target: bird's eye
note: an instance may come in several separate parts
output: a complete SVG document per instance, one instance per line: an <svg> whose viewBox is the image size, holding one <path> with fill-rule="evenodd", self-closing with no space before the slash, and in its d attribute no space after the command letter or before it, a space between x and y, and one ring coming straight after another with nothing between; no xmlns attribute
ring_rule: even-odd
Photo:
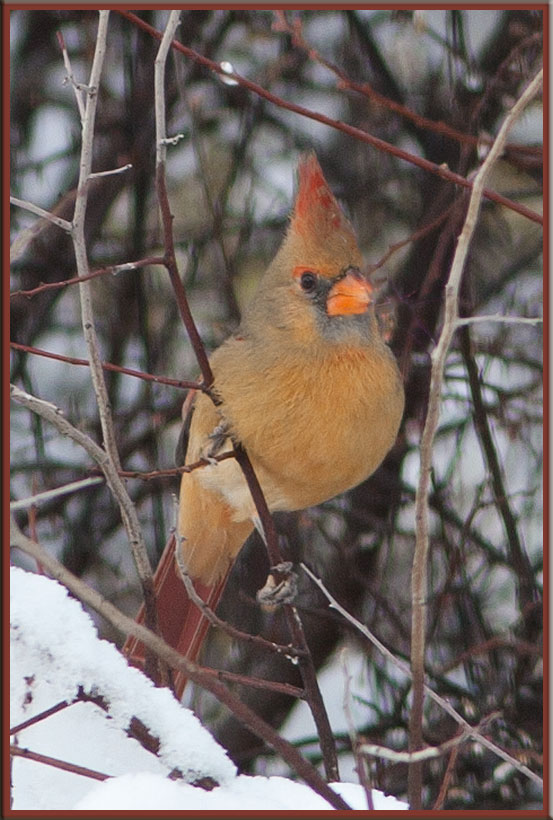
<svg viewBox="0 0 553 820"><path fill-rule="evenodd" d="M308 293L312 292L315 288L317 283L317 276L313 272L307 271L301 275L300 282L301 287L304 291Z"/></svg>

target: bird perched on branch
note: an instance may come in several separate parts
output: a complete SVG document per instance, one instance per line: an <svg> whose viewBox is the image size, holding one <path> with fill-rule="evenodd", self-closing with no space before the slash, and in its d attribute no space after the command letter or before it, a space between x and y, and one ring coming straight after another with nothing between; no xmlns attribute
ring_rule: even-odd
<svg viewBox="0 0 553 820"><path fill-rule="evenodd" d="M248 454L270 510L294 511L318 504L359 484L376 470L394 443L403 412L404 394L399 371L392 353L381 337L373 303L373 288L362 272L362 259L353 230L327 184L314 153L301 158L298 171L299 184L291 220L283 243L263 276L236 332L215 351L209 360L213 374L212 396L196 390L187 424L186 464L208 458L208 465L182 475L178 519L178 544L184 565L202 597L213 605L219 596L232 563L257 521L256 507L238 462L232 458L216 462L215 458L240 443ZM197 653L206 625L175 575L173 548L168 548L156 574L159 590L161 627L167 639L191 657ZM191 621L188 635L183 621ZM160 601L170 594L174 602ZM164 630L165 608L169 621ZM174 606L180 597L180 612Z"/></svg>

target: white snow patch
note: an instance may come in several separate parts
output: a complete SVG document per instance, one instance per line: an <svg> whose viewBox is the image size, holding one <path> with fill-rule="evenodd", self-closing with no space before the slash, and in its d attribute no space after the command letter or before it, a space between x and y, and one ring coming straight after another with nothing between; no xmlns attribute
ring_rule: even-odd
<svg viewBox="0 0 553 820"><path fill-rule="evenodd" d="M17 725L63 701L72 701L80 687L87 693L100 696L109 704L108 713L92 702L77 702L16 733L12 741L22 748L91 769L109 777L104 782L17 756L13 759L13 810L214 810L331 810L331 806L309 787L283 777L237 776L234 764L190 710L179 704L168 690L157 688L139 671L129 666L114 645L98 638L91 618L63 586L48 578L13 567L11 571L11 726ZM150 753L125 733L133 716L141 720L161 744L157 754ZM366 810L366 797L362 787L353 783L331 784L353 809ZM375 809L407 809L404 803L373 790ZM186 781L209 777L219 784L209 792ZM172 780L168 774L178 768L184 779Z"/></svg>

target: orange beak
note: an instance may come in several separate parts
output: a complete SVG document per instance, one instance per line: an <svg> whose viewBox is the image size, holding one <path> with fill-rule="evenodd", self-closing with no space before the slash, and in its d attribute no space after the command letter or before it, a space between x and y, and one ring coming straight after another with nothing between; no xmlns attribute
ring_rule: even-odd
<svg viewBox="0 0 553 820"><path fill-rule="evenodd" d="M327 312L329 316L360 314L365 313L371 301L371 297L373 288L365 278L357 271L352 270L337 281L333 286L329 292L327 300Z"/></svg>

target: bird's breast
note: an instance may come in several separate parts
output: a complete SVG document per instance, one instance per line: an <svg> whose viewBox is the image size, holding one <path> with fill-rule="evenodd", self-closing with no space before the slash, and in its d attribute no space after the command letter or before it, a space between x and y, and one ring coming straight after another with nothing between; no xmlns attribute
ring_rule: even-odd
<svg viewBox="0 0 553 820"><path fill-rule="evenodd" d="M249 455L271 510L300 509L320 503L360 483L378 467L395 440L403 411L403 391L397 366L388 348L383 343L374 349L345 349L333 351L332 355L312 356L300 360L292 355L266 361L261 369L243 360L233 378L231 360L217 368L216 385L223 402L223 412L236 439L241 441ZM219 480L226 498L236 510L251 511L251 500L235 463L226 462L215 467L212 480Z"/></svg>

